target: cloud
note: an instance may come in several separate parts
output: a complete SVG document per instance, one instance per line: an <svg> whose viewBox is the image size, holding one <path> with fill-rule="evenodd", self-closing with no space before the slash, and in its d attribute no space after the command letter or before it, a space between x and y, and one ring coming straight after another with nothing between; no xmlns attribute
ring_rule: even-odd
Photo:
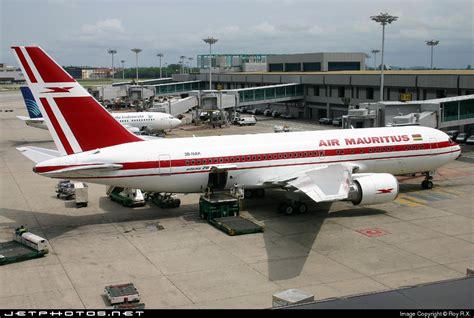
<svg viewBox="0 0 474 318"><path fill-rule="evenodd" d="M78 31L68 35L66 37L75 41L81 42L82 44L99 45L103 44L104 45L116 44L119 42L130 40L131 36L125 29L120 19L112 18L99 21L93 24L86 24L82 25Z"/></svg>

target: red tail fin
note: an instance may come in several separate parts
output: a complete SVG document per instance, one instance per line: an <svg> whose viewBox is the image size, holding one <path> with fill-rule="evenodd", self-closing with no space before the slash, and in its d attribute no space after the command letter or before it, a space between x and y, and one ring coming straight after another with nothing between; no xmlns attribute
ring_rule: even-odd
<svg viewBox="0 0 474 318"><path fill-rule="evenodd" d="M39 106L58 149L63 154L71 154L130 142L143 141L130 132L117 121L78 83L59 65L45 52L39 47L21 47L12 47L14 55L16 56L35 99L39 102Z"/></svg>

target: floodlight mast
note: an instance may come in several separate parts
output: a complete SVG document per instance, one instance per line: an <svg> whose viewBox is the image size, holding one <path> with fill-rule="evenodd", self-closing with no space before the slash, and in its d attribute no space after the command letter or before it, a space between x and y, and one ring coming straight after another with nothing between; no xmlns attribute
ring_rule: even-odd
<svg viewBox="0 0 474 318"><path fill-rule="evenodd" d="M121 60L122 68L122 75L123 79L125 79L124 74L124 66L125 60Z"/></svg>
<svg viewBox="0 0 474 318"><path fill-rule="evenodd" d="M212 90L212 45L216 43L219 40L211 37L209 37L202 40L206 43L209 44L209 90Z"/></svg>
<svg viewBox="0 0 474 318"><path fill-rule="evenodd" d="M138 85L138 77L139 79L138 74L138 55L142 50L143 49L135 48L130 51L134 52L136 55L136 82L137 82L136 84Z"/></svg>
<svg viewBox="0 0 474 318"><path fill-rule="evenodd" d="M374 55L374 70L376 70L376 57L377 53L381 52L379 51L381 50L373 50L371 51Z"/></svg>
<svg viewBox="0 0 474 318"><path fill-rule="evenodd" d="M114 54L118 53L116 52L118 51L114 49L110 49L109 48L108 53L111 54L112 58L112 83L114 80Z"/></svg>
<svg viewBox="0 0 474 318"><path fill-rule="evenodd" d="M164 55L163 53L159 53L155 56L159 57L159 61L160 73L160 78L162 78L162 58Z"/></svg>
<svg viewBox="0 0 474 318"><path fill-rule="evenodd" d="M433 69L433 50L434 46L438 45L439 44L439 40L427 40L429 41L425 41L427 45L431 47L431 64L430 69Z"/></svg>
<svg viewBox="0 0 474 318"><path fill-rule="evenodd" d="M384 97L384 91L383 93L384 83L384 43L385 25L390 24L398 19L398 17L389 15L388 13L379 13L381 14L375 16L371 16L370 19L382 25L382 40L381 61L381 76L380 97L380 101L383 101Z"/></svg>

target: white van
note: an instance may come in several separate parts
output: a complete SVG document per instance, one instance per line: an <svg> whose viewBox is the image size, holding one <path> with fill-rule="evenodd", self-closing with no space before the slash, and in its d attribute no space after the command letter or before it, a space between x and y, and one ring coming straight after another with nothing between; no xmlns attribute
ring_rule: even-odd
<svg viewBox="0 0 474 318"><path fill-rule="evenodd" d="M255 116L245 116L247 117L242 117L237 120L236 123L237 124L241 126L246 125L255 125L257 121Z"/></svg>

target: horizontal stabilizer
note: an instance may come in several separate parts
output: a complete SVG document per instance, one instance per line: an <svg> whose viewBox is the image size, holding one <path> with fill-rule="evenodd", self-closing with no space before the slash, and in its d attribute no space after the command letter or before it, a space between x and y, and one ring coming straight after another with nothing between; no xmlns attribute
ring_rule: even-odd
<svg viewBox="0 0 474 318"><path fill-rule="evenodd" d="M36 163L42 162L46 160L52 159L60 156L59 152L56 150L54 150L42 148L31 146L27 146L29 147L18 147L17 150L18 150L25 156L29 159Z"/></svg>
<svg viewBox="0 0 474 318"><path fill-rule="evenodd" d="M33 123L43 123L44 121L44 119L42 118L32 118L24 116L15 116L18 118L23 121Z"/></svg>

